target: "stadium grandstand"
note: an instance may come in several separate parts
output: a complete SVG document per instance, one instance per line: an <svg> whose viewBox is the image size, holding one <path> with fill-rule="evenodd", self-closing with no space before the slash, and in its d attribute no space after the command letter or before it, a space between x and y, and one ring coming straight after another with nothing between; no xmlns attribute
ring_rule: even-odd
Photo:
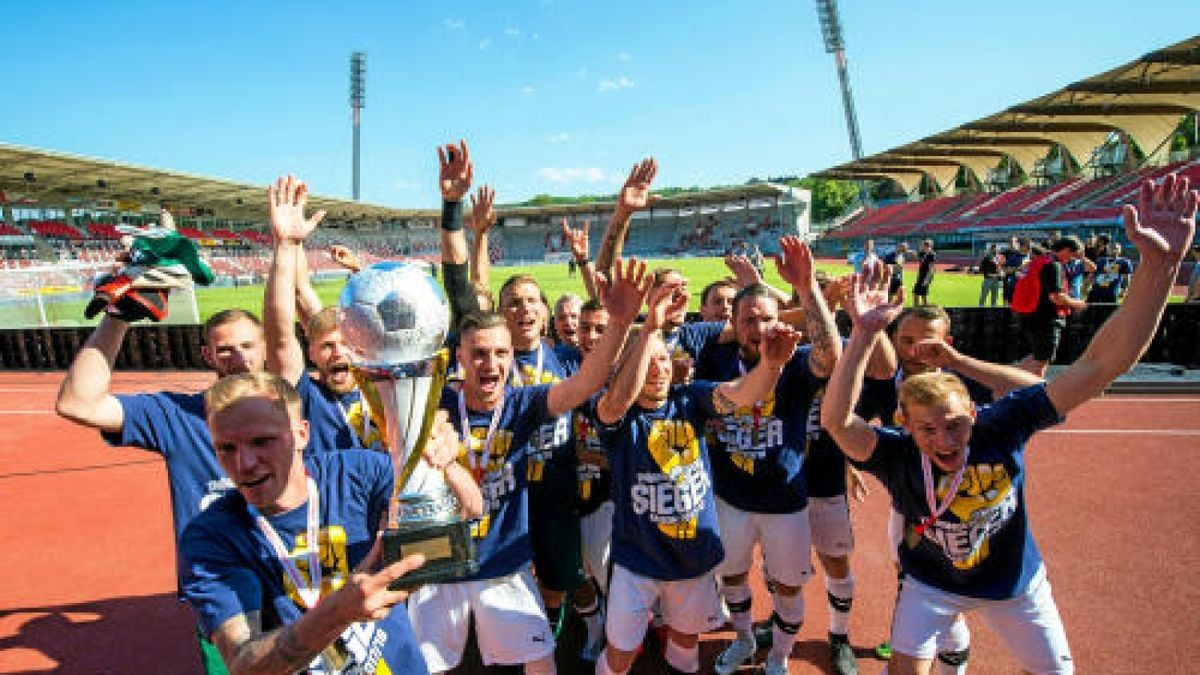
<svg viewBox="0 0 1200 675"><path fill-rule="evenodd" d="M818 172L813 177L867 182L878 199L868 205L857 203L823 229L818 249L830 255L860 248L868 238L885 248L905 240L933 239L940 249L972 258L986 243L1016 236L1042 237L1053 231L1081 235L1106 234L1122 241L1121 206L1135 200L1140 183L1176 174L1200 183L1200 37L1194 37L1045 95L926 138Z"/></svg>

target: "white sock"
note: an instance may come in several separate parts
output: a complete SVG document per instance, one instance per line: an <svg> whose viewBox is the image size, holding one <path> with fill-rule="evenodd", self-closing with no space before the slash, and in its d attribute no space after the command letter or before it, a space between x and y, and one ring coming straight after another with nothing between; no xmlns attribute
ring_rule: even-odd
<svg viewBox="0 0 1200 675"><path fill-rule="evenodd" d="M700 667L699 650L698 644L689 648L680 645L668 637L666 647L664 651L664 660L672 667L684 673L697 673Z"/></svg>
<svg viewBox="0 0 1200 675"><path fill-rule="evenodd" d="M751 591L747 583L743 583L735 585L722 584L722 594L731 616L731 623L739 639L753 640L751 606Z"/></svg>
<svg viewBox="0 0 1200 675"><path fill-rule="evenodd" d="M798 632L803 622L805 605L802 591L790 596L777 593L772 594L774 612L772 616L773 632L773 642L770 652L771 657L786 659L790 654Z"/></svg>
<svg viewBox="0 0 1200 675"><path fill-rule="evenodd" d="M852 605L855 586L855 580L852 573L843 579L836 579L826 576L825 581L825 586L830 607L830 624L829 633L844 635L848 634L849 615Z"/></svg>

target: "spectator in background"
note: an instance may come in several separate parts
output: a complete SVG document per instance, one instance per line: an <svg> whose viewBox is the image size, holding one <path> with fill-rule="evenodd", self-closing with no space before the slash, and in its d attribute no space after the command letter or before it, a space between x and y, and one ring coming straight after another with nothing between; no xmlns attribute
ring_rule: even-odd
<svg viewBox="0 0 1200 675"><path fill-rule="evenodd" d="M997 244L993 243L988 246L979 262L979 271L983 277L979 301L980 306L985 306L985 299L989 301L991 306L997 306L1003 279L1002 259Z"/></svg>
<svg viewBox="0 0 1200 675"><path fill-rule="evenodd" d="M1043 265L1029 271L1030 275L1037 273L1039 282L1037 304L1032 312L1019 314L1021 331L1033 352L1019 366L1044 379L1047 366L1053 360L1060 342L1066 318L1073 311L1081 311L1087 307L1086 302L1069 296L1063 266L1066 261L1083 256L1082 244L1076 237L1066 237L1055 242Z"/></svg>
<svg viewBox="0 0 1200 675"><path fill-rule="evenodd" d="M1020 272L1029 257L1030 249L1029 243L1019 241L1017 237L1013 236L1010 241L1010 246L1001 253L1003 264L1003 296L1006 304L1011 303L1014 288Z"/></svg>
<svg viewBox="0 0 1200 675"><path fill-rule="evenodd" d="M905 259L905 255L908 251L907 243L901 242L893 251L885 255L883 259L885 264L891 269L891 278L888 292L889 302L895 302L898 295L903 284L903 274Z"/></svg>
<svg viewBox="0 0 1200 675"><path fill-rule="evenodd" d="M1064 271L1069 294L1073 298L1080 299L1084 298L1084 279L1096 272L1096 263L1090 260L1083 254L1064 263ZM1060 236L1056 241L1061 240Z"/></svg>
<svg viewBox="0 0 1200 675"><path fill-rule="evenodd" d="M922 242L920 251L918 255L919 265L917 276L913 289L913 299L914 305L924 305L929 304L928 293L935 274L936 253L934 252L932 240L927 239Z"/></svg>
<svg viewBox="0 0 1200 675"><path fill-rule="evenodd" d="M861 274L864 268L870 269L870 268L878 258L875 252L875 243L873 239L869 239L865 242L863 251L856 256L852 256L852 262L855 274Z"/></svg>
<svg viewBox="0 0 1200 675"><path fill-rule="evenodd" d="M1133 271L1133 263L1122 255L1122 248L1120 244L1115 242L1108 245L1105 255L1096 262L1091 271L1095 273L1095 277L1087 296L1087 303L1117 303L1124 299L1130 277Z"/></svg>
<svg viewBox="0 0 1200 675"><path fill-rule="evenodd" d="M1193 266L1189 280L1187 293L1185 302L1200 302L1200 245L1196 245L1192 249Z"/></svg>

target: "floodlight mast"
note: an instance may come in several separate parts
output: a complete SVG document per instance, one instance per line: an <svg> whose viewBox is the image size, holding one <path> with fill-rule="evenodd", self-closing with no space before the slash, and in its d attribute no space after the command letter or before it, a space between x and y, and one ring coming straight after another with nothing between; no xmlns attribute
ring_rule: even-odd
<svg viewBox="0 0 1200 675"><path fill-rule="evenodd" d="M826 52L834 54L840 86L844 111L851 147L852 155L855 161L861 160L863 155L858 123L850 84L842 30L835 0L816 0L817 12ZM868 197L865 182L858 180L861 202L866 205Z"/></svg>
<svg viewBox="0 0 1200 675"><path fill-rule="evenodd" d="M365 105L365 63L366 57L364 52L353 52L351 56L350 89L350 100L352 115L353 134L352 165L352 198L357 202L360 198L360 116L361 110Z"/></svg>

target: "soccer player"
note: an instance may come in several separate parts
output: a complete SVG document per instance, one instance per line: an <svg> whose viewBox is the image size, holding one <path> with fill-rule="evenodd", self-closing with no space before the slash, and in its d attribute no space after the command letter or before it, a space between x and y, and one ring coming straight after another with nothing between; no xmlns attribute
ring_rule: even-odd
<svg viewBox="0 0 1200 675"><path fill-rule="evenodd" d="M1062 421L1064 415L1099 394L1144 353L1158 325L1182 257L1194 235L1197 193L1188 189L1188 180L1169 176L1157 188L1148 180L1141 189L1138 206L1126 205L1123 215L1127 237L1137 246L1143 261L1133 276L1127 301L1095 335L1083 356L1052 381L1017 390L993 404L977 409L959 378L941 372L910 377L900 389L901 429L877 429L852 412L867 354L900 308L857 284L846 305L856 328L829 382L821 420L847 456L881 479L903 518L905 535L899 553L904 579L893 625L891 674L929 673L938 633L946 631L958 613L976 612L991 625L1025 671L1035 673L1071 673L1074 667L1043 564L1029 528L1024 491L1026 476L1024 448L1033 433Z"/></svg>
<svg viewBox="0 0 1200 675"><path fill-rule="evenodd" d="M128 323L106 315L75 356L57 396L56 413L72 422L98 430L105 441L113 446L134 446L161 454L165 462L176 545L187 523L224 492L234 487L216 460L206 419L203 393L169 392L114 395L110 391L114 362L128 328ZM257 317L238 308L216 313L204 323L205 344L200 348L202 358L218 377L264 370L265 348L262 326ZM208 673L224 673L224 668L212 645L198 632L202 661Z"/></svg>
<svg viewBox="0 0 1200 675"><path fill-rule="evenodd" d="M484 664L524 664L527 673L554 673L554 640L529 566L535 555L530 536L530 471L546 440L537 438L543 426L576 408L604 385L613 362L650 286L644 263L632 261L615 267L613 282L600 284L601 295L609 314L609 327L575 374L555 383L514 384L513 336L503 316L474 314L463 322L457 354L464 374L460 389L446 388L440 406L449 412L462 441L459 462L468 467L483 490L484 515L473 524L480 568L477 574L464 582L433 585L417 590L408 603L415 631L431 671L442 672L458 665L466 642L470 617L474 615L479 646ZM568 504L574 501L573 476ZM569 510L564 504L556 504L558 510ZM579 556L577 538L574 555Z"/></svg>
<svg viewBox="0 0 1200 675"><path fill-rule="evenodd" d="M1095 276L1091 287L1087 295L1088 304L1099 303L1117 303L1123 298L1127 290L1129 279L1133 269L1133 263L1122 255L1122 249L1120 243L1112 242L1108 246L1103 256L1098 259L1094 267Z"/></svg>
<svg viewBox="0 0 1200 675"><path fill-rule="evenodd" d="M307 276L306 267L301 272L298 261L305 258L304 242L323 218L324 211L305 218L305 210L308 190L306 184L288 176L279 178L268 190L270 224L273 241L272 257L264 296L264 317L267 369L281 376L296 388L302 400L305 417L310 427L311 447L315 449L345 449L368 446L381 447L381 434L373 426L363 398L351 373L354 352L339 329L335 307L319 309L307 321L308 355L320 373L315 381L308 375L305 359L295 332L295 310L299 290L309 284L297 284L298 275Z"/></svg>
<svg viewBox="0 0 1200 675"><path fill-rule="evenodd" d="M579 315L583 299L575 293L566 293L559 297L554 306L553 322L556 345L567 345L578 347Z"/></svg>
<svg viewBox="0 0 1200 675"><path fill-rule="evenodd" d="M238 489L225 494L189 523L181 541L184 593L231 672L385 672L423 675L427 671L403 605L407 592L389 590L387 586L422 564L422 556L411 556L378 570L381 549L376 533L391 500L394 474L389 456L381 453L320 453L304 460L308 432L298 392L280 376L263 373L246 373L222 378L205 393L205 405L217 460ZM425 462L445 471L446 481L468 518L481 514L484 501L469 473L453 461L458 449L453 428L442 418L425 450Z"/></svg>
<svg viewBox="0 0 1200 675"><path fill-rule="evenodd" d="M596 414L612 471L614 510L611 557L613 565L606 619L607 646L596 666L597 675L628 672L647 627L646 618L655 604L659 603L668 631L664 655L671 672L693 673L699 671L698 635L723 623L723 614L712 573L724 556L710 485L709 455L702 431L706 421L763 398L771 390L795 350L799 335L789 327L779 326L762 338L759 362L748 374L734 382L721 384L700 381L673 387L671 357L661 334L670 311L684 303L676 281L654 289L642 330L606 393L597 401Z"/></svg>
<svg viewBox="0 0 1200 675"><path fill-rule="evenodd" d="M1054 358L1061 340L1067 317L1072 311L1083 311L1087 305L1085 301L1071 297L1067 288L1063 265L1066 261L1083 256L1082 246L1077 238L1069 237L1055 241L1044 258L1032 260L1026 277L1036 274L1036 279L1025 278L1018 282L1018 290L1014 292L1014 310L1018 311L1021 333L1031 348L1031 354L1023 360L1021 367L1040 377L1044 377L1048 365ZM1029 311L1019 305L1021 298L1020 290L1035 280L1038 292L1033 310Z"/></svg>
<svg viewBox="0 0 1200 675"><path fill-rule="evenodd" d="M702 320L706 322L727 322L732 315L733 300L739 289L737 282L727 276L710 283L702 290L700 312Z"/></svg>
<svg viewBox="0 0 1200 675"><path fill-rule="evenodd" d="M726 557L717 571L737 637L718 658L714 668L720 675L728 675L743 665L758 649L751 625L749 575L755 546L761 546L773 607L773 639L765 670L771 675L787 672L787 659L804 616L802 586L812 574L810 559L811 535L803 464L812 405L842 348L834 321L816 284L811 250L796 237L783 237L777 267L782 277L792 285L803 309L810 344L791 355L774 388L768 395L717 419L712 469L718 516ZM732 321L736 342L706 347L697 366L698 380L725 381L737 379L761 360L761 345L779 325L779 302L767 288L757 283L740 290L735 301Z"/></svg>

